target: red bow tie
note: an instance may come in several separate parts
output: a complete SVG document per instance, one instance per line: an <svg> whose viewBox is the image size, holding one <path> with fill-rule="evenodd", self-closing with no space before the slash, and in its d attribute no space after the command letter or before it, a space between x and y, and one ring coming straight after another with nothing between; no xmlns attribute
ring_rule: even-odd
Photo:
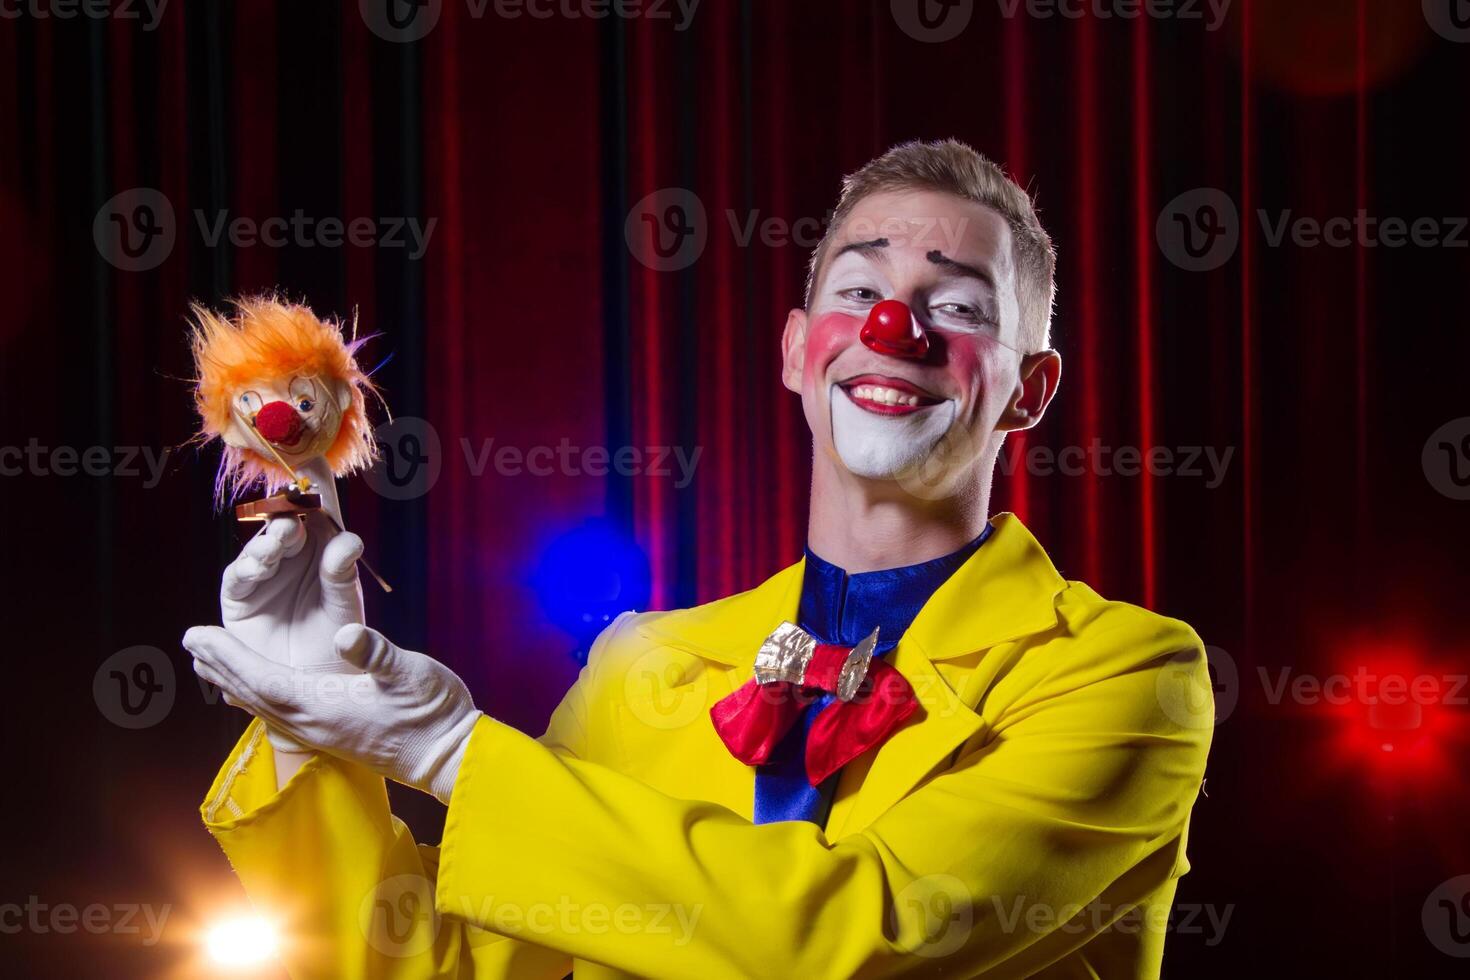
<svg viewBox="0 0 1470 980"><path fill-rule="evenodd" d="M714 728L733 756L748 765L763 765L806 707L822 692L836 695L836 701L821 711L809 729L804 764L812 787L870 748L883 743L918 706L911 685L889 662L873 658L878 629L854 647L824 644L794 624L783 622L764 642L755 659L754 678L710 707Z"/></svg>

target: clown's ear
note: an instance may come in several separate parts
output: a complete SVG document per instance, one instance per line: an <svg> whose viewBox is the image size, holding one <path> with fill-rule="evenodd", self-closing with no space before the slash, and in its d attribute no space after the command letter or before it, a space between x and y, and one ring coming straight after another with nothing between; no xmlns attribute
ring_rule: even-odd
<svg viewBox="0 0 1470 980"><path fill-rule="evenodd" d="M334 381L335 393L340 411L345 414L351 407L353 402L353 388L350 382L338 379Z"/></svg>

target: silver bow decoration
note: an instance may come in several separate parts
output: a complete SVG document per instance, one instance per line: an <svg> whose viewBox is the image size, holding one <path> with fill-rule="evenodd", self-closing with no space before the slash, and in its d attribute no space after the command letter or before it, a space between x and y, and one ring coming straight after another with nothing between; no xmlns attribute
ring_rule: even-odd
<svg viewBox="0 0 1470 980"><path fill-rule="evenodd" d="M805 687L806 674L818 644L817 638L793 623L783 621L764 641L755 658L754 674L758 683L786 682ZM842 701L850 701L856 694L866 675L875 650L879 631L876 627L871 633L851 649L840 671L835 696Z"/></svg>

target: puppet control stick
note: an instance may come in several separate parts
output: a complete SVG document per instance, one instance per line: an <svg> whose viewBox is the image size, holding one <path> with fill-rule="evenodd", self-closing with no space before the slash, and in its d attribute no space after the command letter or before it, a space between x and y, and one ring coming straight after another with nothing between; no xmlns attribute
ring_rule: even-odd
<svg viewBox="0 0 1470 980"><path fill-rule="evenodd" d="M270 420L263 429L259 418L264 409L253 420L257 432L283 468L292 473L291 482L280 492L257 501L243 503L236 506L236 520L243 522L267 520L272 514L297 514L304 520L313 511L322 513L339 533L345 530L337 516L340 512L330 471L319 482L293 472L277 452L274 443L280 440L267 432L281 432ZM358 561L385 593L392 593L392 587L371 565L364 557L359 556ZM323 460L319 457L307 464L309 469L322 468ZM285 430L293 435L299 431L299 420ZM323 493L314 491L318 487L329 494L329 500L324 506ZM285 403L274 402L265 409Z"/></svg>

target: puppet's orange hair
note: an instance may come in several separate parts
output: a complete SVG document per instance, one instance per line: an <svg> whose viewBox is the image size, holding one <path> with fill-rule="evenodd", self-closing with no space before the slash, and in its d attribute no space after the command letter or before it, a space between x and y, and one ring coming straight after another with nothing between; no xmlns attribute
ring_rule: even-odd
<svg viewBox="0 0 1470 980"><path fill-rule="evenodd" d="M366 393L378 394L375 385L357 363L355 355L367 338L357 339L354 321L352 339L344 338L341 324L319 320L306 306L288 303L271 294L234 299L235 316L227 318L194 303L190 339L195 365L195 403L202 424L196 437L202 444L221 436L232 417L232 400L241 388L262 380L276 381L298 376L348 383L352 396L335 439L325 456L334 474L345 476L369 466L375 457L375 440L366 413ZM235 498L259 481L269 493L285 485L291 478L272 457L226 444L215 485L218 502Z"/></svg>

